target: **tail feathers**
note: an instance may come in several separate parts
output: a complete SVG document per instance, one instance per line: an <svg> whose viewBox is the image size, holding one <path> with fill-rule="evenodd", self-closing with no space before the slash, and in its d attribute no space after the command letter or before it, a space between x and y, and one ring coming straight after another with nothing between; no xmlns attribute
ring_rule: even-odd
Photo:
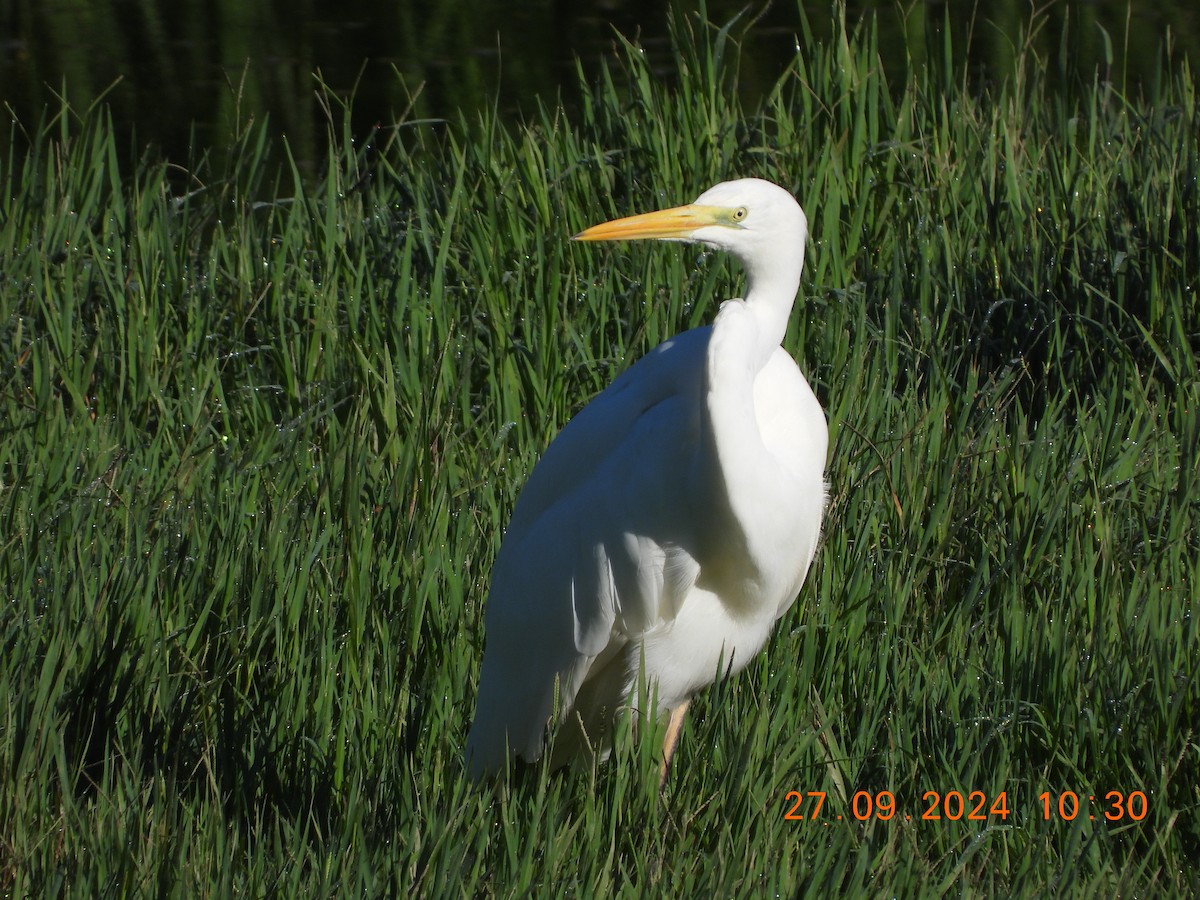
<svg viewBox="0 0 1200 900"><path fill-rule="evenodd" d="M485 657L474 719L467 738L465 755L468 774L476 782L501 774L512 756L517 756L528 762L536 761L543 752L546 727L552 713L554 692L514 688L510 679L493 678Z"/></svg>
<svg viewBox="0 0 1200 900"><path fill-rule="evenodd" d="M614 642L601 658L579 656L562 676L548 672L545 666L531 666L523 659L520 665L505 666L485 652L475 715L466 743L466 763L469 776L478 782L502 773L512 756L534 763L544 752L547 727L556 711L563 727L555 742L553 764L556 769L574 755L590 751L602 759L606 757L613 713L621 707L625 693L621 644Z"/></svg>

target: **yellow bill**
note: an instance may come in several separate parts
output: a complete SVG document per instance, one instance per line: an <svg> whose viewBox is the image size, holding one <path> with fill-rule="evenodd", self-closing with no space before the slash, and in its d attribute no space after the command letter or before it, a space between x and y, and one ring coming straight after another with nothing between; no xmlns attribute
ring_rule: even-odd
<svg viewBox="0 0 1200 900"><path fill-rule="evenodd" d="M724 207L689 204L664 210L621 218L593 226L573 236L571 240L594 241L647 239L685 239L698 229L718 225L736 226L738 210L729 209Z"/></svg>

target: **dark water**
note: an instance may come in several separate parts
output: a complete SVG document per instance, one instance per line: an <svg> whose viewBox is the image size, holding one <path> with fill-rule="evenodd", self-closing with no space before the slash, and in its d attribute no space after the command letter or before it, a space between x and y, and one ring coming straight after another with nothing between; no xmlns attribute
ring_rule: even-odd
<svg viewBox="0 0 1200 900"><path fill-rule="evenodd" d="M533 108L538 97L571 105L579 90L575 59L591 74L614 49L616 31L638 41L667 78L671 71L668 0L337 0L0 0L0 99L8 118L33 129L46 110L60 110L63 95L77 112L103 101L132 149L148 145L181 162L196 148L221 147L248 121L266 119L302 159L320 153L327 117L315 97L318 78L341 98L353 98L355 131L408 118L444 118L494 105L509 119ZM1065 1L1038 4L1045 11L1031 40L1040 53L1063 61L1065 77L1089 80L1097 68L1120 85L1133 85L1157 71L1159 54L1169 34L1178 60L1200 45L1200 3ZM978 72L1003 71L1029 22L1029 0L984 3L908 0L907 4L850 2L848 20L878 14L884 63L896 75L939 43L946 20L964 61ZM706 4L676 3L676 11L695 23L701 9L713 23L724 23L743 13L733 31L742 46L740 89L751 106L774 82L793 53L806 16L815 40L830 34L833 3L778 2L748 6L745 0L713 0ZM13 134L0 129L0 150L6 151Z"/></svg>

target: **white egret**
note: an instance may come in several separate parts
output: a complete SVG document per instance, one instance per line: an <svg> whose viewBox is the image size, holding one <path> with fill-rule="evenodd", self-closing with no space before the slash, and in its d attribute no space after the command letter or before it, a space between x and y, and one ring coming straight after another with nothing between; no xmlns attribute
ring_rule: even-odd
<svg viewBox="0 0 1200 900"><path fill-rule="evenodd" d="M795 361L780 347L800 281L807 230L806 216L789 192L765 180L744 179L717 184L689 205L599 224L574 236L577 241L652 239L693 242L730 251L741 260L749 280L744 298L723 302L712 326L690 330L660 345L613 382L565 426L537 465L520 495L495 564L486 614L486 640L476 710L466 747L468 770L476 779L500 772L512 754L533 762L543 751L548 723L556 709L562 726L555 742L555 763L583 749L607 756L613 718L637 699L639 677L657 699L656 714L667 721L662 768L664 778L689 700L718 677L741 671L764 645L775 622L792 606L816 552L825 500L824 469L828 438L825 415Z"/></svg>

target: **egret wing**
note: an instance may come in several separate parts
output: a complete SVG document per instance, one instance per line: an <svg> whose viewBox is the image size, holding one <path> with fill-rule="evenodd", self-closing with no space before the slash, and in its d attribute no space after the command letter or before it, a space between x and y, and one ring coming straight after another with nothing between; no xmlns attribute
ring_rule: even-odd
<svg viewBox="0 0 1200 900"><path fill-rule="evenodd" d="M595 661L662 620L672 618L697 577L694 553L701 398L707 329L696 329L656 348L583 409L551 444L523 490L495 565L487 610L487 639L475 718L468 741L468 755L474 772L500 769L510 751L534 760L541 753L546 723L554 711L556 692L561 709L568 709Z"/></svg>

